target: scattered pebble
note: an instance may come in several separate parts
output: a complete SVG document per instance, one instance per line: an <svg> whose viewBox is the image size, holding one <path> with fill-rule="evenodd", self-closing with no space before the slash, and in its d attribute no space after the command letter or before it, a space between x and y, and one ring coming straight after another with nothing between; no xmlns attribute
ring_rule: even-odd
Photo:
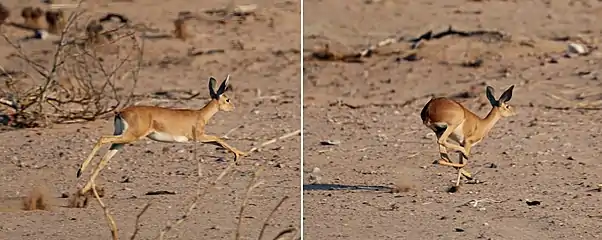
<svg viewBox="0 0 602 240"><path fill-rule="evenodd" d="M587 53L587 48L583 45L576 43L569 43L567 48L568 52L569 53L582 55L586 53Z"/></svg>
<svg viewBox="0 0 602 240"><path fill-rule="evenodd" d="M316 167L315 166L310 174L309 173L308 180L309 184L319 184L321 181L321 176L319 176L320 170L321 172L320 168Z"/></svg>
<svg viewBox="0 0 602 240"><path fill-rule="evenodd" d="M341 141L335 140L323 140L325 141L321 141L320 144L323 145L337 145L341 144Z"/></svg>
<svg viewBox="0 0 602 240"><path fill-rule="evenodd" d="M536 206L541 204L541 201L539 201L533 200L535 201L526 200L526 204L529 206Z"/></svg>

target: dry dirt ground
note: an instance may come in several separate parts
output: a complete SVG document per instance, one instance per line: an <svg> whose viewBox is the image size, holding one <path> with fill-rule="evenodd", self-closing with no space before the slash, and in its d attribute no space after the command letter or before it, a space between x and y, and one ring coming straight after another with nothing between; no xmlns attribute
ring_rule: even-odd
<svg viewBox="0 0 602 240"><path fill-rule="evenodd" d="M233 112L216 114L207 127L207 133L221 136L240 125L245 126L228 135L228 143L242 150L248 150L257 143L300 129L300 59L298 50L300 45L300 1L242 0L235 4L258 4L257 15L242 21L223 24L201 21L190 23L194 38L184 41L169 38L145 40L144 64L136 94L153 97L138 98L139 103L166 106L200 108L208 101L207 78L213 74L220 82L230 72L234 91L229 94L237 108ZM0 133L0 198L0 239L110 239L110 234L100 206L94 201L86 208L67 208L67 199L60 197L63 192L70 193L83 186L89 175L88 171L79 179L75 178L77 169L98 138L112 133L112 117L92 122L55 126L42 129L20 129ZM243 215L241 239L256 239L264 220L282 197L289 196L270 222L265 234L266 239L270 239L283 229L300 226L300 136L295 136L268 146L242 159L242 163L226 176L210 194L202 197L197 207L188 218L167 235L181 239L233 239L237 226L239 209L245 194L245 189L259 163L264 167L259 178L265 183L253 190ZM181 216L191 203L197 187L197 160L192 156L193 144L169 144L142 140L127 146L113 158L108 167L102 171L98 181L107 191L104 200L117 223L121 238L129 238L134 229L136 216L147 202L152 201L152 205L140 219L141 225L138 239L153 239L165 225ZM88 1L93 4L87 7L97 15L113 12L124 14L137 24L141 23L169 35L173 28L172 22L180 11L199 12L204 9L224 7L231 1L158 1L136 0L132 1ZM232 159L231 155L211 145L197 145L199 156L203 161L201 183L203 188L223 171ZM26 196L35 186L45 186L51 209L47 211L21 211L19 198ZM187 101L166 99L151 93L176 90L201 92L200 96ZM1 2L13 11L10 20L21 21L20 12L23 7L33 5L48 8L39 1L14 1ZM0 64L9 70L18 70L19 65L6 58L15 51L2 41ZM188 57L187 52L193 48L199 50L224 49L225 53ZM23 46L52 51L53 45L46 41L27 41ZM30 33L7 26L6 33L14 40ZM171 190L175 195L146 196L147 191ZM272 99L257 97L257 89L261 90L261 96L277 96ZM101 157L97 156L89 169L93 168ZM57 3L74 3L69 1L53 1ZM98 154L104 154L106 146Z"/></svg>
<svg viewBox="0 0 602 240"><path fill-rule="evenodd" d="M424 42L418 50L410 52L407 42L391 45L357 63L307 60L304 67L304 239L598 239L602 238L602 196L596 185L602 182L599 139L601 130L599 104L602 91L600 71L602 55L598 49L588 55L568 58L563 53L569 41L598 46L602 28L599 22L602 6L599 1L471 1L461 0L439 1L366 1L362 0L344 1L304 0L304 51L307 56L313 48L329 44L331 51L350 52L357 51L391 36L416 37L430 30L438 32L451 25L458 30L498 30L507 33L511 38L449 36ZM459 192L447 193L456 175L452 168L430 164L439 157L433 134L421 123L419 111L432 96L453 96L482 117L491 109L484 100L485 83L493 86L498 96L510 85L516 85L511 103L516 107L519 115L500 120L487 138L473 149L468 168L481 183L463 185ZM483 61L479 67L464 66L478 59ZM408 192L388 193L394 187ZM477 97L461 93L468 92L477 93ZM336 145L322 144L324 140Z"/></svg>

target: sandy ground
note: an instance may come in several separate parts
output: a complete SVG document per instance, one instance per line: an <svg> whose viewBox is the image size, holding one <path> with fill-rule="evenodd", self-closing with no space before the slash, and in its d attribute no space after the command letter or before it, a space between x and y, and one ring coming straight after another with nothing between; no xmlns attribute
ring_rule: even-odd
<svg viewBox="0 0 602 240"><path fill-rule="evenodd" d="M601 118L595 102L592 109L576 109L579 103L590 103L601 98L600 67L602 55L597 49L587 56L567 58L562 55L568 43L563 36L579 43L578 36L592 46L598 46L602 27L598 21L602 8L600 1L363 1L333 1L305 0L304 5L304 29L305 51L327 43L334 52L354 52L392 36L417 37L430 30L440 32L450 25L459 30L500 30L512 37L507 42L489 38L449 36L425 42L416 54L418 61L405 60L411 53L406 42L389 46L360 63L306 61L304 67L304 239L602 239L602 194L595 188L602 180L599 138ZM494 87L498 96L511 85L516 85L511 103L519 111L517 116L500 120L486 139L474 147L467 169L476 174L480 184L464 184L458 193L447 193L456 175L452 168L430 164L439 156L433 134L422 125L419 112L431 96L453 96L482 117L491 109L484 100L485 83ZM463 66L477 59L483 60L481 67ZM477 93L477 97L461 98L466 91ZM391 187L404 188L407 192L390 193ZM323 145L321 141L329 141L336 145Z"/></svg>
<svg viewBox="0 0 602 240"><path fill-rule="evenodd" d="M299 50L300 1L257 0L253 1L236 1L236 4L258 4L257 16L238 22L219 24L202 21L192 22L190 26L194 38L184 41L173 39L148 39L145 43L145 60L136 94L154 96L152 92L179 90L201 92L200 96L188 101L171 101L163 99L139 99L140 103L165 106L199 108L208 101L207 78L214 75L220 81L230 72L234 91L229 94L236 108L233 112L219 112L210 122L206 132L220 136L240 125L245 126L228 135L227 143L246 151L256 144L298 129L300 123ZM2 132L0 148L0 239L111 239L100 205L93 201L87 208L67 208L67 199L59 197L65 192L70 193L82 186L89 175L76 179L76 171L98 137L112 133L112 118L86 123L59 125L43 129L26 129ZM300 226L300 137L296 136L273 144L243 159L241 165L225 176L212 193L202 197L197 207L185 221L167 235L181 239L233 239L237 226L239 210L245 194L245 189L259 163L265 167L259 177L265 183L253 190L243 215L241 239L256 239L266 217L282 197L289 196L270 222L264 235L270 239L283 229ZM141 218L138 239L153 239L166 224L181 216L191 203L197 184L197 160L193 156L193 144L170 144L142 140L124 147L101 174L97 182L105 187L107 192L104 200L117 222L121 238L129 238L134 229L136 216L147 202L152 201L152 205ZM124 14L135 23L141 23L168 35L173 28L172 22L179 11L199 12L204 9L223 7L230 1L172 1L164 2L138 0L134 1L89 1L95 5L89 8L98 15L113 12ZM233 156L211 145L197 145L199 156L203 160L201 183L203 187L225 169ZM26 196L36 186L44 186L50 204L50 211L21 211L19 198ZM20 21L20 10L28 5L45 6L37 1L3 1L12 10L11 21ZM0 64L9 70L21 67L7 58L16 51L5 44L0 44ZM226 53L189 57L185 54L192 48L199 50L224 49ZM29 41L24 46L52 51L53 45L45 41ZM7 27L6 32L12 40L30 33ZM146 196L146 192L160 190L173 191L174 195ZM278 96L275 100L257 98L257 88L263 96ZM67 1L54 1L60 3L72 3Z"/></svg>

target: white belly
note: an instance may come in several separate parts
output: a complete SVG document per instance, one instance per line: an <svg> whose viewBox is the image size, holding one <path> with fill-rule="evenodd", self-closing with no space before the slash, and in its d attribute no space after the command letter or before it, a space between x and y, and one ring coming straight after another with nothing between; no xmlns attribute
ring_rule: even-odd
<svg viewBox="0 0 602 240"><path fill-rule="evenodd" d="M464 139L463 128L463 124L465 123L461 123L460 125L455 128L449 136L449 139L455 141L460 144L463 144Z"/></svg>
<svg viewBox="0 0 602 240"><path fill-rule="evenodd" d="M464 143L465 138L463 130L463 124L465 123L461 123L450 135L450 138L458 143L463 145ZM473 147L479 143L482 139L480 139L478 140L471 143L473 144L471 144Z"/></svg>
<svg viewBox="0 0 602 240"><path fill-rule="evenodd" d="M146 136L148 137L148 138L156 141L163 142L173 142L182 143L187 142L190 140L185 136L181 136L173 135L168 133L160 132L152 132Z"/></svg>

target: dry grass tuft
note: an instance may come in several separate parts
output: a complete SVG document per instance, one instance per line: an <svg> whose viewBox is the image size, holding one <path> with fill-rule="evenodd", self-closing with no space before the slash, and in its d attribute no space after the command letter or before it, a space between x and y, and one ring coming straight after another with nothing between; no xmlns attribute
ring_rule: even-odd
<svg viewBox="0 0 602 240"><path fill-rule="evenodd" d="M394 193L408 192L415 187L414 183L409 179L405 177L403 177L394 184L391 188L391 192Z"/></svg>
<svg viewBox="0 0 602 240"><path fill-rule="evenodd" d="M447 192L451 193L455 193L459 191L460 190L460 186L454 186L456 185L449 187L447 190Z"/></svg>
<svg viewBox="0 0 602 240"><path fill-rule="evenodd" d="M179 39L181 40L185 40L191 38L192 36L188 28L187 20L189 20L186 18L179 18L174 21L174 28L175 26L174 32L174 36Z"/></svg>
<svg viewBox="0 0 602 240"><path fill-rule="evenodd" d="M42 186L36 185L27 196L23 197L22 202L22 209L27 211L38 210L51 210L52 206L51 202L51 198L48 192L48 189Z"/></svg>
<svg viewBox="0 0 602 240"><path fill-rule="evenodd" d="M84 208L88 206L89 200L95 197L93 191L89 191L82 195L78 189L75 193L71 194L67 207L72 208ZM96 186L96 187L99 197L103 198L105 194L105 190L104 188L100 186Z"/></svg>
<svg viewBox="0 0 602 240"><path fill-rule="evenodd" d="M0 25L4 24L10 16L11 12L10 11L7 7L0 3Z"/></svg>
<svg viewBox="0 0 602 240"><path fill-rule="evenodd" d="M63 10L57 9L58 10L53 10L45 12L45 19L47 23L48 27L48 32L50 33L60 35L65 28L67 24L67 20L65 14Z"/></svg>

